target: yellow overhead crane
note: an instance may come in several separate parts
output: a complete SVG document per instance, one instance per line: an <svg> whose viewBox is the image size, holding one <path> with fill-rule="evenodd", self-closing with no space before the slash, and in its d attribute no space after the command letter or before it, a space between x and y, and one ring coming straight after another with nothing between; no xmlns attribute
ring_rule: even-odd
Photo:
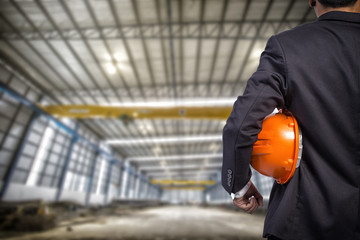
<svg viewBox="0 0 360 240"><path fill-rule="evenodd" d="M162 179L158 180L156 179L152 179L150 182L155 185L193 185L208 185L210 186L216 184L216 181L210 180L180 180Z"/></svg>
<svg viewBox="0 0 360 240"><path fill-rule="evenodd" d="M157 185L161 186L161 189L166 190L196 190L201 191L206 189L206 186L211 186L216 184L216 181L208 180L180 180L162 179L158 180L153 178L150 182L155 185Z"/></svg>
<svg viewBox="0 0 360 240"><path fill-rule="evenodd" d="M69 118L85 119L86 118L119 118L124 120L139 119L167 118L174 119L184 118L195 119L227 119L232 110L232 106L204 106L200 107L196 106L192 106L158 107L138 107L110 106L88 105L49 105L45 106L38 106L49 114L55 117L62 118L64 117Z"/></svg>
<svg viewBox="0 0 360 240"><path fill-rule="evenodd" d="M160 189L165 190L188 190L199 191L203 191L207 188L205 187L163 187Z"/></svg>

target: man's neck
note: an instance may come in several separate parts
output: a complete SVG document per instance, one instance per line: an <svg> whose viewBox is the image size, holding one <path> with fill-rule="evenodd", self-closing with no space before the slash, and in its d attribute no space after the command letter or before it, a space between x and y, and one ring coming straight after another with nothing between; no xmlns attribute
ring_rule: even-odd
<svg viewBox="0 0 360 240"><path fill-rule="evenodd" d="M317 9L316 14L318 17L328 12L335 11L349 12L354 13L360 13L360 0L359 0L352 6L342 7L336 8L328 7L324 7L320 4L318 5L316 11Z"/></svg>

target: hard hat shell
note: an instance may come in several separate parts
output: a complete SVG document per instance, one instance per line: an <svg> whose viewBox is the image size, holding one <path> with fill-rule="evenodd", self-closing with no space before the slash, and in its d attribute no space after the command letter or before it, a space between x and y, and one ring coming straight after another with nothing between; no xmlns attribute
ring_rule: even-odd
<svg viewBox="0 0 360 240"><path fill-rule="evenodd" d="M295 118L291 113L287 112L285 113L280 113L272 114L265 118L261 132L259 133L257 142L255 142L251 158L251 164L253 168L262 174L274 178L279 184L283 184L289 181L293 175L296 169L300 164L302 148L302 140L301 131Z"/></svg>

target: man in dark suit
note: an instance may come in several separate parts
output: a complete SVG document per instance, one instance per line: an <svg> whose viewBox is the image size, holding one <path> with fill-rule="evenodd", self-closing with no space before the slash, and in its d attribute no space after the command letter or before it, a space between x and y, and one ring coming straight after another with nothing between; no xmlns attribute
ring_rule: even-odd
<svg viewBox="0 0 360 240"><path fill-rule="evenodd" d="M250 180L251 172L249 165L253 147L262 126L262 120L276 108L288 110L294 114L302 130L303 142L303 151L301 164L290 181L282 185L274 183L271 194L264 229L263 238L288 240L293 239L309 240L313 239L360 240L360 0L310 0L309 5L314 8L318 20L271 37L261 57L259 67L249 80L243 96L238 97L223 132L223 158L222 183L224 187L234 198L234 204L249 213L253 213L262 202L262 197Z"/></svg>

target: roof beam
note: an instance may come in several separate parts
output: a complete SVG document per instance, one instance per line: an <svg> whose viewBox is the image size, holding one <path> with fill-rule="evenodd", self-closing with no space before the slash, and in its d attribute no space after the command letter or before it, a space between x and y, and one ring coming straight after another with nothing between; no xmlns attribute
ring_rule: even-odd
<svg viewBox="0 0 360 240"><path fill-rule="evenodd" d="M116 25L116 31L118 31L120 35L116 38L114 39L122 39L125 49L127 55L130 63L134 72L137 85L140 89L141 95L142 98L146 98L140 77L139 76L136 66L135 66L133 54L129 46L128 40L128 36L125 36L120 18L116 10L116 8L115 4L113 0L108 0L109 8L110 6L111 13ZM102 38L106 43L105 39L108 39L105 34L105 31L102 31L99 25L97 25L97 28L99 32L101 30ZM139 29L143 29L140 26ZM116 64L117 68L119 67ZM109 49L109 47L106 48ZM121 71L118 72L121 73Z"/></svg>
<svg viewBox="0 0 360 240"><path fill-rule="evenodd" d="M222 93L225 85L227 81L227 77L229 73L230 68L234 57L235 55L236 50L238 46L239 40L241 38L243 29L244 29L244 25L243 24L239 24L237 31L236 37L233 42L233 44L231 48L232 50L230 53L230 55L226 65L226 68L223 75L220 87L218 88L220 93ZM248 12L248 10L250 6L251 0L247 0L242 14L241 22L245 22L244 21ZM208 95L210 95L210 91L208 91Z"/></svg>
<svg viewBox="0 0 360 240"><path fill-rule="evenodd" d="M46 8L44 7L43 3L37 0L35 2L39 8L46 17L46 18L50 23L52 27L55 31L59 33L60 39L62 40L76 60L77 61L96 88L100 88L100 87L94 77L90 72L88 68L77 52L76 52L74 48L64 36L62 32L53 18ZM87 89L87 88L84 83L80 78L78 74L76 74L74 70L69 65L64 59L62 63L67 66L67 68L72 74L76 79L83 89ZM29 23L35 26L31 19L27 16L27 19ZM61 59L60 55L58 52L59 50L55 51L53 47L52 49L55 54L57 52L58 57ZM18 10L22 12L25 18L26 15L20 7L18 7ZM99 102L95 97L93 100L95 104L98 104ZM48 42L47 45L51 45ZM14 0L12 3L15 4ZM39 32L39 28L37 31Z"/></svg>
<svg viewBox="0 0 360 240"><path fill-rule="evenodd" d="M274 0L269 0L267 4L266 8L262 16L261 20L254 36L250 45L247 49L242 65L236 78L237 80L236 82L235 80L234 86L232 90L232 95L234 95L236 90L236 87L239 81L245 70L246 66L249 62L249 59L257 41L261 35L261 30L265 24L267 16L270 11L272 4L273 6Z"/></svg>
<svg viewBox="0 0 360 240"><path fill-rule="evenodd" d="M163 66L165 73L166 78L165 80L168 86L169 84L170 86L170 75L168 65L166 50L164 38L164 33L165 32L161 31L159 32L159 36L161 44L161 54L163 62ZM161 13L159 0L155 0L156 9L157 23L158 25L162 25L161 18ZM166 92L170 98L171 95L171 93L170 91L166 91ZM142 26L144 27L144 23Z"/></svg>
<svg viewBox="0 0 360 240"><path fill-rule="evenodd" d="M79 90L72 89L64 91L55 90L48 93L54 96L60 96L65 97L64 99L74 98L77 94L82 97L97 97L102 96L103 91L110 97L116 97L114 91L118 92L125 95L127 94L126 90L122 88L110 89L111 88L101 90L93 88L88 90L77 89ZM206 96L206 91L200 91L198 95L194 95L194 85L189 83L185 83L184 85L178 85L178 91L183 92L183 99L191 98L196 99L212 99L208 96ZM161 98L167 100L171 99L166 95L173 90L171 85L163 84L165 85L157 85L156 89L148 85L144 86L147 96L155 98L155 95L150 94L156 92L163 93L163 95ZM223 86L224 92L224 97L220 98L217 97L216 99L222 99L230 96L230 91L233 86L234 81L228 81L222 85L220 82L213 82L211 88L212 89L219 89ZM136 101L139 101L139 99L143 98L135 86L130 87L131 95L135 97ZM206 89L207 87L206 83L202 83L198 85L200 89ZM232 98L231 106L235 102L234 98ZM244 79L240 80L243 82Z"/></svg>
<svg viewBox="0 0 360 240"><path fill-rule="evenodd" d="M214 52L210 69L210 71L208 83L208 87L207 92L210 93L211 91L211 85L213 81L213 78L216 64L218 59L218 54L220 45L221 35L222 37L223 27L224 23L228 5L229 1L227 0L225 0L223 6L221 18L220 23L220 29L218 33L218 36L216 40L216 46L215 44Z"/></svg>
<svg viewBox="0 0 360 240"><path fill-rule="evenodd" d="M146 61L145 60L150 76L151 83L153 87L156 87L157 83L156 83L154 75L153 68L151 64L150 56L149 54L148 47L144 38L144 35L142 31L139 32L140 36L140 37L142 48L143 49ZM141 30L142 28L142 24L140 18L139 12L137 4L137 1L131 1L132 5L134 11L137 24L137 26L138 24ZM156 92L155 93L158 97L158 92Z"/></svg>
<svg viewBox="0 0 360 240"><path fill-rule="evenodd" d="M83 60L79 55L74 48L67 39L65 39L59 27L55 21L53 17L48 10L40 0L36 0L36 3L39 8L46 17L46 19L50 22L52 26L60 35L61 39L65 44L87 75L96 88L100 89L102 94L101 95L109 104L110 98L106 95L95 78L93 74ZM113 88L113 86L110 81L100 63L93 49L90 45L86 38L83 36L79 30L79 27L70 10L67 4L62 0L60 3L65 12L70 19L73 25L80 34L83 41L88 51L102 73L104 78L106 79L109 86ZM76 75L73 69L71 71L84 89L85 87L84 83L80 80L78 75ZM116 128L119 133L122 130L112 121L112 125ZM97 99L93 97L93 101L98 104L99 103ZM127 86L124 80L123 82L123 86ZM121 99L119 95L117 95L118 99Z"/></svg>
<svg viewBox="0 0 360 240"><path fill-rule="evenodd" d="M79 27L74 17L66 3L62 0L60 2L60 3L71 22L74 27L75 25L76 30L79 32L81 39L84 43L88 51L92 57L98 68L101 72L108 85L109 85L112 90L114 87L111 82L100 63L100 62L96 56L96 55L93 48L90 45L88 40L87 40L79 29ZM109 101L109 97L105 94L102 92L105 98ZM44 12L45 10L44 6L40 5L43 10ZM122 97L118 96L119 99L122 99L120 98Z"/></svg>
<svg viewBox="0 0 360 240"><path fill-rule="evenodd" d="M34 52L36 56L40 58L48 68L52 70L52 71L61 81L65 85L69 88L70 86L68 82L69 80L66 81L56 68L56 67L51 65L47 59L37 50L33 42L30 42L26 37L24 33L20 32L13 24L13 23L0 14L1 18L4 22L8 24L18 38L24 41L27 46ZM71 70L59 53L49 42L42 33L29 18L26 14L20 7L17 3L12 1L11 2L16 9L31 27L33 32L39 35L39 40L43 40L47 46L51 51L66 68L73 74L74 78L79 85L81 85L81 83ZM52 79L50 79L39 69L35 66L33 62L26 57L23 53L19 51L12 41L4 39L7 44L25 61L46 80L49 84L53 86L53 88L58 89L58 88ZM77 94L73 94L79 98L82 103L86 103L85 99ZM95 98L89 97L94 101ZM57 98L56 96L52 98Z"/></svg>
<svg viewBox="0 0 360 240"><path fill-rule="evenodd" d="M195 65L194 80L194 95L198 95L200 91L199 90L198 84L199 82L199 68L201 60L202 40L202 33L204 32L202 28L204 23L203 19L204 19L205 6L206 2L205 0L202 0L201 3L199 15L200 17L199 29L197 43L197 49Z"/></svg>
<svg viewBox="0 0 360 240"><path fill-rule="evenodd" d="M179 56L179 82L182 87L184 84L184 53L184 46L182 34L182 28L179 32L179 50L178 48ZM183 24L183 1L181 0L179 1L178 2L178 9L179 23L182 24ZM179 88L178 90L181 97L183 97L184 91L183 91L184 89L183 88Z"/></svg>
<svg viewBox="0 0 360 240"><path fill-rule="evenodd" d="M266 18L274 1L275 0L269 0L266 8L260 21L260 25L254 37L253 38L252 42L248 49L246 54L242 65L233 86L231 95L235 95L234 94L237 88L237 85L240 83L244 84L244 83L240 81L246 66L248 63L249 58L257 40L260 40L262 37L261 29L266 25L269 20L266 20ZM295 1L291 1L288 6L283 15L281 20L280 20L277 29L273 28L274 30L274 34L276 34L282 30L286 30L281 28L282 25L286 25L288 29L289 29L298 25L305 23L308 15L312 8L308 8L304 14L302 18L295 23L287 24L285 24L290 22L284 19L288 18L287 17ZM262 31L265 32L267 31Z"/></svg>
<svg viewBox="0 0 360 240"><path fill-rule="evenodd" d="M177 87L176 74L175 53L173 37L174 35L172 19L172 13L171 0L167 0L167 14L168 20L167 24L168 28L169 44L170 58L171 74L172 84L173 94L173 98L176 99L178 98Z"/></svg>
<svg viewBox="0 0 360 240"><path fill-rule="evenodd" d="M259 28L259 21L225 21L222 23L217 21L205 22L201 23L197 21L193 22L172 22L171 27L173 30L171 35L169 31L170 26L166 23L123 25L119 26L80 28L81 34L76 28L59 29L61 33L54 29L39 29L40 32L27 30L20 32L27 40L42 40L42 36L48 40L59 40L63 38L67 40L82 40L82 35L89 40L99 40L104 39L108 40L117 39L141 39L141 35L145 39L198 39L200 32L202 35L201 39L213 39L215 40L219 38L223 39L250 40L254 38L253 31ZM265 24L269 27L283 25L287 29L298 25L299 21L306 22L306 18L299 20L267 20ZM0 39L18 40L21 39L14 31L4 31L0 33ZM259 34L258 39L267 40L269 35L265 33L263 35Z"/></svg>

